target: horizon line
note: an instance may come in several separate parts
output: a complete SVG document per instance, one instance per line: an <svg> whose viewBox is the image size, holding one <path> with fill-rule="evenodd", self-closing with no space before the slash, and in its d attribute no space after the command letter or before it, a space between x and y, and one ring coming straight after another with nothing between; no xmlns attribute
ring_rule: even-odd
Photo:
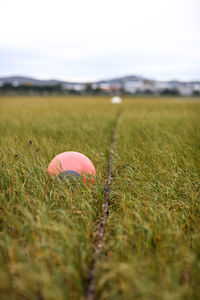
<svg viewBox="0 0 200 300"><path fill-rule="evenodd" d="M158 81L165 82L174 81L187 82L200 81L200 78L189 78L183 77L175 78L169 77L151 78L147 76L143 75L138 75L131 73L133 74L128 74L120 75L116 75L110 76L106 78L93 77L93 78L84 77L77 77L77 80L73 77L66 77L60 78L44 76L25 75L19 74L0 74L0 79L5 78L14 77L29 78L35 80L43 80L47 81L52 80L60 81L64 81L72 83L94 83L100 81L104 81L126 77L130 77L133 76L144 79L154 81Z"/></svg>

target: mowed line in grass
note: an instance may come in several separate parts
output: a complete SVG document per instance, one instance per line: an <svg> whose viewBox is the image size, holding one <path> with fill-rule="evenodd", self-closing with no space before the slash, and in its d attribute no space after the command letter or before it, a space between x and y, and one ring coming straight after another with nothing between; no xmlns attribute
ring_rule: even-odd
<svg viewBox="0 0 200 300"><path fill-rule="evenodd" d="M107 180L106 184L104 188L104 197L103 195L104 200L102 205L100 218L96 222L97 224L93 236L94 252L92 258L91 265L88 273L88 277L86 289L86 300L93 300L95 296L96 282L96 270L99 259L104 246L105 238L107 224L107 220L109 213L111 187L113 180L113 157L115 150L116 138L120 120L121 112L120 110L116 117L115 125L113 129L112 137L109 154L108 161L108 167Z"/></svg>

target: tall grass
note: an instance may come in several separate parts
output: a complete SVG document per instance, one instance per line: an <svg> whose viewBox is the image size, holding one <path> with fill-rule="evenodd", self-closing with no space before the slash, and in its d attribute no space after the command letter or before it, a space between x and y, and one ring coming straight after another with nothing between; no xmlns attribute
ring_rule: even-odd
<svg viewBox="0 0 200 300"><path fill-rule="evenodd" d="M123 110L120 122L114 164L115 171L126 162L135 166L135 173L130 169L123 170L116 178L112 187L112 204L110 208L104 253L98 265L96 298L101 299L197 299L200 293L199 284L200 277L199 234L199 207L200 103L189 99L185 101L162 99L128 99L120 106L112 106L106 98L73 97L69 98L28 98L0 98L0 128L1 132L0 147L0 189L1 195L0 210L0 294L2 299L83 299L93 250L92 237L96 222L100 214L107 172L108 154L117 111ZM69 150L81 152L89 157L96 167L97 177L95 185L86 187L80 181L74 186L48 176L47 169L49 162L56 154Z"/></svg>

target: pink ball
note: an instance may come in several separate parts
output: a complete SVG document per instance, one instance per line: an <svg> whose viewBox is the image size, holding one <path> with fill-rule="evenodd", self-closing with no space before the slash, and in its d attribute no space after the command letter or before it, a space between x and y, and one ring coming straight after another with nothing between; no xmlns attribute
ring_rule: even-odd
<svg viewBox="0 0 200 300"><path fill-rule="evenodd" d="M96 171L94 166L90 160L84 155L78 152L68 151L69 152L64 152L59 154L53 158L48 167L48 171L49 175L51 175L58 176L60 173L68 171L72 171L77 173L81 175L86 175L90 174L92 175L96 175ZM86 185L86 179L83 177L84 184ZM94 184L94 179L91 175L91 179Z"/></svg>

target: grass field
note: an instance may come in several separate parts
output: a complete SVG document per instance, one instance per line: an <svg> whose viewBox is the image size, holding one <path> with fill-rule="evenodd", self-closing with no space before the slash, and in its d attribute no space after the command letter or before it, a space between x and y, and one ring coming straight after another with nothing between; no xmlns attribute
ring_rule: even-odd
<svg viewBox="0 0 200 300"><path fill-rule="evenodd" d="M106 184L108 159L113 130L115 126L117 113L121 110L114 159L114 173L121 166L128 163L134 166L135 172L128 168L121 171L112 184L111 201L104 249L97 266L96 281L96 299L199 299L200 291L200 197L199 189L200 167L200 103L197 99L165 98L128 98L120 105L111 105L108 98L99 97L15 98L1 97L0 102L0 224L0 299L84 299L90 265L94 248L92 237L104 198L104 188ZM89 157L95 165L97 176L95 185L86 187L80 182L73 186L57 179L50 178L47 173L48 164L56 154L69 150L81 152Z"/></svg>

